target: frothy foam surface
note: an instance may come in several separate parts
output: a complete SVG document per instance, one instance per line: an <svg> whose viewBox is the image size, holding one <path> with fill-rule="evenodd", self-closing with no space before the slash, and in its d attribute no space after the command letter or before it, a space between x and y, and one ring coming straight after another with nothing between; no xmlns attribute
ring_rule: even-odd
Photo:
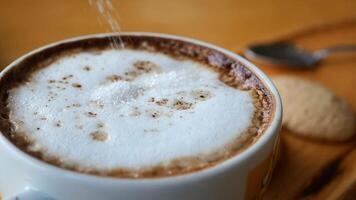
<svg viewBox="0 0 356 200"><path fill-rule="evenodd" d="M219 80L219 74L200 63L189 60L179 60L163 54L136 50L112 50L106 49L98 53L83 52L72 55L64 56L48 66L34 73L28 82L9 91L8 104L10 112L10 119L16 128L15 132L27 135L34 142L30 146L31 151L40 151L46 156L55 157L67 165L77 165L83 168L92 168L100 170L111 170L117 168L137 169L159 165L178 159L186 157L197 157L217 151L237 138L244 135L251 124L255 109L252 96L249 91L244 91L230 87Z"/></svg>

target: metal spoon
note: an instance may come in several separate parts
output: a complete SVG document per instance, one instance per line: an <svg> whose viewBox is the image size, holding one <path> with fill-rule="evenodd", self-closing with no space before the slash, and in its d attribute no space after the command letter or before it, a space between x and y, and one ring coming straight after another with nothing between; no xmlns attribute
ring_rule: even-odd
<svg viewBox="0 0 356 200"><path fill-rule="evenodd" d="M271 43L267 44L254 45L249 47L244 52L245 56L253 60L254 59L277 65L282 66L297 68L311 68L315 67L317 63L328 56L333 53L350 52L356 52L356 45L342 45L332 46L318 50L314 52L309 52L292 44L288 43Z"/></svg>

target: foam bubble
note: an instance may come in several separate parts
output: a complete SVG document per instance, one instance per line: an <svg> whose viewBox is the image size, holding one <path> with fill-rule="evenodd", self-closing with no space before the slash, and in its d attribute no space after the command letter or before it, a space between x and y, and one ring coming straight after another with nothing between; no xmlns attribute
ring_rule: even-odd
<svg viewBox="0 0 356 200"><path fill-rule="evenodd" d="M151 166L188 156L197 156L210 153L223 147L237 137L242 135L251 124L254 111L253 100L249 92L232 88L219 81L217 73L208 69L200 63L188 60L177 60L163 54L132 50L105 50L100 54L93 54L84 52L61 58L49 66L35 73L28 84L12 89L9 94L10 119L16 126L18 131L26 134L35 141L32 149L41 150L46 155L58 157L65 163L73 163L83 167L107 170L118 168L127 168L134 169Z"/></svg>

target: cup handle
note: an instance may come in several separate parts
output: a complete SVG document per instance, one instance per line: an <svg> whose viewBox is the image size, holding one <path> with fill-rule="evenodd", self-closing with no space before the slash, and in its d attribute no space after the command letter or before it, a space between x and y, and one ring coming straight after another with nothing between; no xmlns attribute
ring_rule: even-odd
<svg viewBox="0 0 356 200"><path fill-rule="evenodd" d="M23 191L18 194L13 196L13 197L6 198L5 200L55 200L55 199L51 197L44 193L32 188L28 187L26 187Z"/></svg>

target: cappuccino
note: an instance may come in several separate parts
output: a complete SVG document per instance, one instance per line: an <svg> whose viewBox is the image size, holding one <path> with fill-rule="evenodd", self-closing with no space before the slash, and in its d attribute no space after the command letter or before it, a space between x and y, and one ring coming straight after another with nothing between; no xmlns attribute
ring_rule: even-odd
<svg viewBox="0 0 356 200"><path fill-rule="evenodd" d="M243 65L216 50L177 40L162 38L139 36L121 36L126 48L116 49L110 48L110 37L85 39L51 47L30 56L4 75L0 83L1 90L2 116L1 130L6 137L23 151L50 164L66 169L97 175L130 178L160 177L177 175L204 169L215 165L237 154L254 143L268 126L272 114L273 102L270 93L256 75Z"/></svg>

